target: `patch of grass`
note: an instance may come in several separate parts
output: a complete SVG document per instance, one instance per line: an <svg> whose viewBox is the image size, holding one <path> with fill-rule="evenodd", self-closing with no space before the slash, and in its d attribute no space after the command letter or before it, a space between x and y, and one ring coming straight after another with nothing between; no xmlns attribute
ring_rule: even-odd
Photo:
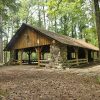
<svg viewBox="0 0 100 100"><path fill-rule="evenodd" d="M100 76L97 76L96 79L97 83L99 83L100 85Z"/></svg>
<svg viewBox="0 0 100 100"><path fill-rule="evenodd" d="M0 96L6 96L7 94L7 92L1 89L0 90Z"/></svg>

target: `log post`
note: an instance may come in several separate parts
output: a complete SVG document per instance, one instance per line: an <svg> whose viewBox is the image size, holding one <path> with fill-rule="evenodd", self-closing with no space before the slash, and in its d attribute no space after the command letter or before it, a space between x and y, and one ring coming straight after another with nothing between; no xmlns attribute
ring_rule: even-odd
<svg viewBox="0 0 100 100"><path fill-rule="evenodd" d="M87 61L88 64L88 51L89 50L85 49L85 57Z"/></svg>
<svg viewBox="0 0 100 100"><path fill-rule="evenodd" d="M28 63L30 64L31 60L31 55L30 57L31 52L29 51L28 55L29 59Z"/></svg>
<svg viewBox="0 0 100 100"><path fill-rule="evenodd" d="M7 51L4 51L4 63L7 63Z"/></svg>
<svg viewBox="0 0 100 100"><path fill-rule="evenodd" d="M75 49L76 59L77 66L79 66L79 62L78 55L78 48L73 48Z"/></svg>
<svg viewBox="0 0 100 100"><path fill-rule="evenodd" d="M30 64L30 51L27 52L28 58L28 64Z"/></svg>
<svg viewBox="0 0 100 100"><path fill-rule="evenodd" d="M38 66L40 66L40 48L38 46L38 52L37 50L38 56Z"/></svg>
<svg viewBox="0 0 100 100"><path fill-rule="evenodd" d="M40 66L40 62L41 56L41 48L39 47L37 48L36 48L38 59L38 66Z"/></svg>
<svg viewBox="0 0 100 100"><path fill-rule="evenodd" d="M23 56L22 58L23 54L23 50L18 51L20 52L20 65L22 65L22 60Z"/></svg>
<svg viewBox="0 0 100 100"><path fill-rule="evenodd" d="M14 58L14 50L11 50L10 53L10 61L13 62Z"/></svg>
<svg viewBox="0 0 100 100"><path fill-rule="evenodd" d="M28 54L27 52L28 56L28 64L31 64L31 57L32 51L29 50Z"/></svg>
<svg viewBox="0 0 100 100"><path fill-rule="evenodd" d="M97 58L99 61L99 52L97 50Z"/></svg>
<svg viewBox="0 0 100 100"><path fill-rule="evenodd" d="M44 61L44 55L45 53L43 51L41 59L42 58Z"/></svg>
<svg viewBox="0 0 100 100"><path fill-rule="evenodd" d="M18 60L18 50L15 50L14 55L14 59L17 60Z"/></svg>
<svg viewBox="0 0 100 100"><path fill-rule="evenodd" d="M93 57L93 63L95 60L95 53L96 52L92 51Z"/></svg>

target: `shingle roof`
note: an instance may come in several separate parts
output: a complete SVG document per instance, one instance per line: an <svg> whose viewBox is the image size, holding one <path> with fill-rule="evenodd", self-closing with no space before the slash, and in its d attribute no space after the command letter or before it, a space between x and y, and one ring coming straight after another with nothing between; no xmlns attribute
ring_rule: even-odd
<svg viewBox="0 0 100 100"><path fill-rule="evenodd" d="M32 28L31 29L36 31L49 37L56 40L57 41L63 44L75 46L89 49L98 51L99 49L99 48L91 44L79 39L75 39L64 35L59 34L49 31L34 27L31 26L24 23L23 23L21 27L20 27L16 33L12 38L10 42L9 42L4 50L9 50L14 44L19 36L21 32L22 31L28 27L28 28Z"/></svg>

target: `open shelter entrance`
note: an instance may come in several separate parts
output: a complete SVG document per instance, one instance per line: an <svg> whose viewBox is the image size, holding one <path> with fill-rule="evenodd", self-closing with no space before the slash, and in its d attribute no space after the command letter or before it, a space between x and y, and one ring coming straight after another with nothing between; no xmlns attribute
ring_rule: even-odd
<svg viewBox="0 0 100 100"><path fill-rule="evenodd" d="M21 50L15 50L14 53L14 60L18 62L18 61L23 64L33 64L37 65L39 63L44 62L44 59L46 63L46 60L50 60L50 45L42 45L44 46L35 47L25 48Z"/></svg>

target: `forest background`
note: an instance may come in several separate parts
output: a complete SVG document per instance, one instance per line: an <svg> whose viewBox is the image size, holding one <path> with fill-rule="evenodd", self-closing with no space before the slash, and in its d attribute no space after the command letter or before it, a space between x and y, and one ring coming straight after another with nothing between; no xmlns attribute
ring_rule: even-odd
<svg viewBox="0 0 100 100"><path fill-rule="evenodd" d="M91 43L97 46L98 46L98 39L96 29L95 10L94 1L98 1L98 4L100 8L99 0L59 0L0 0L0 41L1 45L0 46L3 44L3 47L6 45L15 33L17 29L21 26L22 23L26 23L33 26L38 27L49 30L55 32L59 34L63 34L77 39L82 39L87 42ZM3 49L2 47L0 47L2 50Z"/></svg>

